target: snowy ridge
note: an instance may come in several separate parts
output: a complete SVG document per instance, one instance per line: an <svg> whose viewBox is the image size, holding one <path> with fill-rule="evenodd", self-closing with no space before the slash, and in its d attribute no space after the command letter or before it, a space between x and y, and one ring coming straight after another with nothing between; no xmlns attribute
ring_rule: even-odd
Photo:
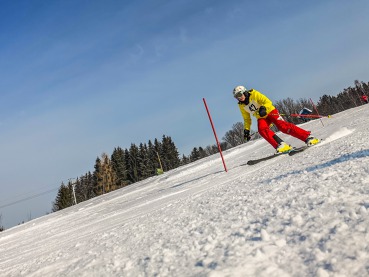
<svg viewBox="0 0 369 277"><path fill-rule="evenodd" d="M322 143L292 157L284 156L252 166L242 166L248 159L261 157L273 153L274 149L261 139L223 152L229 172L225 173L219 155L215 155L105 195L53 214L42 217L0 233L0 276L238 276L369 276L369 104L334 115L328 119L317 120L301 125L317 136L324 139ZM302 141L280 134L282 138L294 146L302 146Z"/></svg>

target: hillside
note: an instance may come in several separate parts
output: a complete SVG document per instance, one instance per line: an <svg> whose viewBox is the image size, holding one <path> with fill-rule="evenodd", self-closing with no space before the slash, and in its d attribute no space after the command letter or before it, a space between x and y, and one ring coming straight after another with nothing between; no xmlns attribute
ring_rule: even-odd
<svg viewBox="0 0 369 277"><path fill-rule="evenodd" d="M275 151L263 140L257 140L226 151L224 155L229 172L225 173L219 155L214 155L182 167L55 213L34 220L0 233L0 276L237 276L369 276L369 104L334 115L331 119L317 120L302 125L317 136L323 138L324 142L292 157L284 156L253 166L244 165L248 159L262 157ZM303 143L281 134L281 138L298 147Z"/></svg>

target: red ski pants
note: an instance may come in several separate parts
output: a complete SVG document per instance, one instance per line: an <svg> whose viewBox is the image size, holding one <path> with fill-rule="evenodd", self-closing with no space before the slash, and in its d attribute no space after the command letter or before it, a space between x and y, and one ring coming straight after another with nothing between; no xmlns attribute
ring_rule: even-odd
<svg viewBox="0 0 369 277"><path fill-rule="evenodd" d="M300 128L293 124L289 122L283 120L283 119L279 114L278 110L274 108L274 110L270 112L266 118L259 118L257 122L258 122L258 130L260 135L271 144L274 148L278 148L278 144L273 137L275 134L269 127L272 123L282 132L290 135L294 137L303 141L307 139L310 134L310 132Z"/></svg>

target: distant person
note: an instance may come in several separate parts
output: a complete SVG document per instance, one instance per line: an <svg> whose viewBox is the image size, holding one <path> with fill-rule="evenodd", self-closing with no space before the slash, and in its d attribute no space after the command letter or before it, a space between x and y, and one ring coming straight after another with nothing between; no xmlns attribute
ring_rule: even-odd
<svg viewBox="0 0 369 277"><path fill-rule="evenodd" d="M295 125L286 121L280 116L278 111L267 97L256 90L252 89L248 90L243 86L236 86L233 91L233 95L238 101L238 105L244 120L244 139L248 142L251 138L250 133L250 129L252 121L250 115L251 114L257 118L258 128L259 134L275 148L278 153L289 153L293 148L276 135L269 127L273 123L280 131L303 141L309 146L314 145L321 141L317 138L310 136L311 132L298 127Z"/></svg>
<svg viewBox="0 0 369 277"><path fill-rule="evenodd" d="M306 115L308 115L312 114L312 110L309 109L305 107L299 112L300 113L298 114L302 116L297 117L304 122L306 122L310 120L311 120L311 118L307 118Z"/></svg>
<svg viewBox="0 0 369 277"><path fill-rule="evenodd" d="M368 104L369 100L368 102L368 96L364 94L361 96L361 100L366 104Z"/></svg>

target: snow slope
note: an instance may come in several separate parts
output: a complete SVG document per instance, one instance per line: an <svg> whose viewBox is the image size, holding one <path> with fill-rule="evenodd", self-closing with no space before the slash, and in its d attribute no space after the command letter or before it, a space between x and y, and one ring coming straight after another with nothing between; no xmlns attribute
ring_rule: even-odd
<svg viewBox="0 0 369 277"><path fill-rule="evenodd" d="M317 120L301 125L319 137L324 138L324 142L292 157L286 155L253 166L243 165L249 159L271 154L274 150L262 139L242 145L225 152L224 156L229 171L225 173L219 155L215 155L80 204L53 214L42 217L0 233L0 276L237 276L369 276L369 104L334 115L331 119ZM286 141L299 147L302 142L282 134Z"/></svg>

